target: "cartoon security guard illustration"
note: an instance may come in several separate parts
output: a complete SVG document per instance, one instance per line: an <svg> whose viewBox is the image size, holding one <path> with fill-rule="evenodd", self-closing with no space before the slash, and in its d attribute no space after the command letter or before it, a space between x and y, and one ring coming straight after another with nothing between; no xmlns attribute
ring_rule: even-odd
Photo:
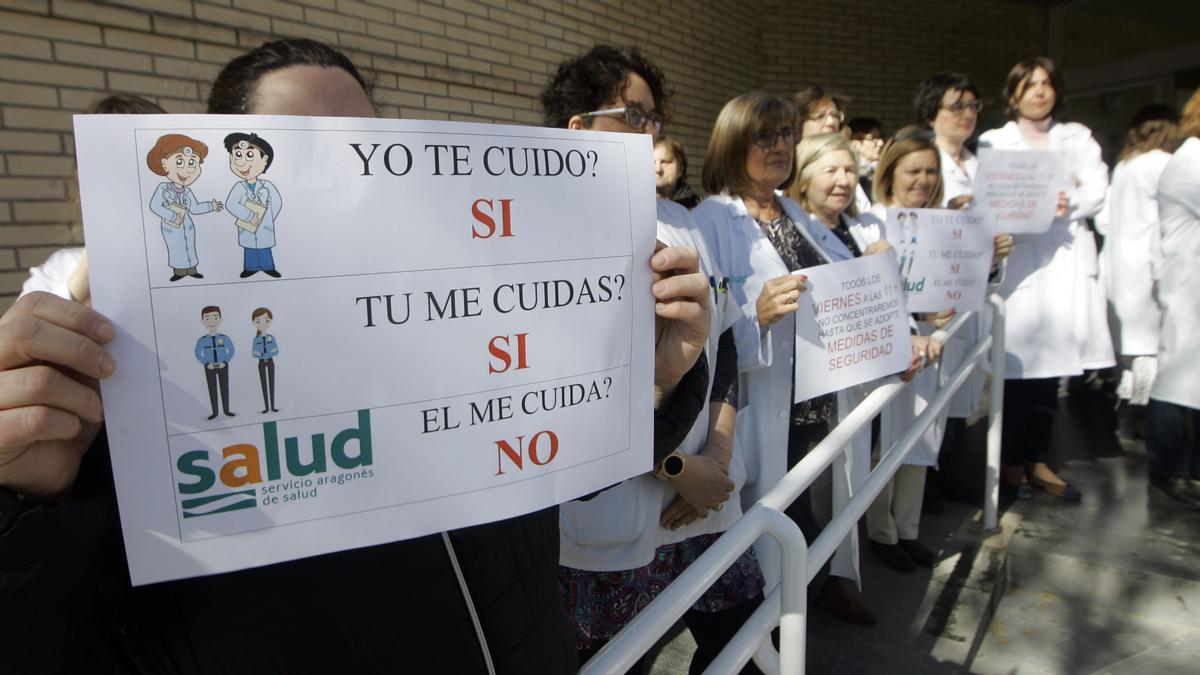
<svg viewBox="0 0 1200 675"><path fill-rule="evenodd" d="M230 411L229 392L229 364L233 357L235 351L232 339L218 331L222 320L220 307L211 305L201 309L201 318L207 332L197 340L194 351L196 359L203 365L212 413L207 419L212 420L216 418L218 413L218 387L225 416L232 417L237 416Z"/></svg>
<svg viewBox="0 0 1200 675"><path fill-rule="evenodd" d="M245 279L261 271L275 279L281 276L275 266L272 249L276 244L276 220L282 206L281 196L274 184L260 176L270 168L275 154L270 144L256 134L236 132L225 136L224 145L229 153L231 170L240 180L233 187L226 201L226 206L235 219L238 230L238 243L244 250L244 265L240 276Z"/></svg>
<svg viewBox="0 0 1200 675"><path fill-rule="evenodd" d="M199 273L195 227L191 216L222 211L222 202L215 200L200 202L189 187L201 176L203 161L208 151L207 144L181 134L168 134L159 138L146 157L147 166L154 173L169 179L157 187L151 197L149 205L151 211L161 219L161 229L166 245L169 265L174 272L168 281L175 282L187 276L202 279L203 275Z"/></svg>
<svg viewBox="0 0 1200 675"><path fill-rule="evenodd" d="M270 412L278 412L275 402L275 368L274 357L278 355L279 351L278 343L275 337L268 332L273 321L273 315L270 309L261 307L254 310L251 315L251 321L257 331L252 346L252 356L258 360L258 370L264 405L263 414Z"/></svg>

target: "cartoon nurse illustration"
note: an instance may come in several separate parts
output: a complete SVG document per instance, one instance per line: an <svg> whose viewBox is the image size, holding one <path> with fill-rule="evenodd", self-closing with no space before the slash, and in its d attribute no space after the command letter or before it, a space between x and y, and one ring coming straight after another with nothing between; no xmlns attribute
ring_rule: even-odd
<svg viewBox="0 0 1200 675"><path fill-rule="evenodd" d="M278 412L275 403L275 369L274 358L279 352L278 344L274 336L268 333L273 321L273 313L267 308L261 307L254 310L251 315L251 321L257 331L252 346L252 356L258 360L258 370L264 405L263 415L269 412Z"/></svg>
<svg viewBox="0 0 1200 675"><path fill-rule="evenodd" d="M272 249L276 243L276 219L282 207L282 198L273 183L261 177L273 162L274 152L270 144L256 134L236 132L225 136L224 145L229 154L231 171L241 180L233 186L226 202L229 212L235 216L238 229L238 243L244 250L244 265L240 277L247 278L261 271L274 278L280 278L273 258Z"/></svg>
<svg viewBox="0 0 1200 675"><path fill-rule="evenodd" d="M222 202L216 199L200 203L189 186L199 178L208 149L206 144L181 134L168 134L159 138L146 157L147 166L154 173L169 179L156 187L149 204L150 210L161 219L161 230L167 247L168 263L174 272L168 281L175 282L187 276L202 279L203 275L198 272L195 226L191 216L222 211Z"/></svg>

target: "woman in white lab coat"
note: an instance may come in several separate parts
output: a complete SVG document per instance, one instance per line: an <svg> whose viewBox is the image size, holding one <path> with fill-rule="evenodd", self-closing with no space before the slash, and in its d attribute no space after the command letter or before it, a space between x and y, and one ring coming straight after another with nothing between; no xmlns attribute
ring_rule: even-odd
<svg viewBox="0 0 1200 675"><path fill-rule="evenodd" d="M965 74L953 72L941 72L921 82L914 102L916 117L932 129L939 156L942 188L941 207L946 208L969 208L972 201L973 184L979 161L966 144L974 134L984 103L977 85ZM927 494L936 503L942 494L957 495L958 499L974 503L981 497L956 480L953 466L956 458L945 454L959 447L953 439L966 431L966 420L982 405L983 374L977 369L955 394L948 408L949 418L942 444L941 464L951 464L943 470L931 469L927 477L933 481L933 486L927 485ZM990 318L981 314L970 318L945 344L941 366L951 372L959 365L967 350L990 330ZM1001 258L1011 250L1013 239L1009 233L996 233L996 246ZM992 283L998 283L1002 272L998 266L990 279Z"/></svg>
<svg viewBox="0 0 1200 675"><path fill-rule="evenodd" d="M559 520L559 588L570 635L582 661L589 659L741 517L741 503L735 496L746 475L739 457L733 454L737 368L732 339L720 339L739 308L729 304L719 273L687 208L661 197L657 202L657 241L665 245L696 248L701 270L712 286L703 386L675 396L693 397L700 410L695 422L655 418L655 470L628 479L592 497L561 504ZM601 46L562 64L542 96L548 122L567 129L657 135L661 129L665 90L662 73L638 49ZM698 645L690 666L693 673L706 668L762 600L763 579L752 552L744 553L682 617ZM676 430L671 441L662 440L663 427ZM752 665L745 672L758 672Z"/></svg>
<svg viewBox="0 0 1200 675"><path fill-rule="evenodd" d="M886 563L898 571L911 572L916 566L933 567L937 555L918 541L919 527L927 468L936 465L947 417L944 411L910 452L906 460L867 512L868 538L872 549ZM887 143L882 152L873 188L874 205L868 214L881 222L886 221L887 207L914 209L936 207L942 203L939 154L932 133L922 127L910 126L898 131ZM917 374L913 383L896 397L881 415L880 450L885 451L904 434L936 393L938 378L936 366ZM932 363L937 359L945 339L939 329L953 318L953 310L922 316L916 328L921 340L925 341L928 359Z"/></svg>
<svg viewBox="0 0 1200 675"><path fill-rule="evenodd" d="M1115 347L1120 359L1121 373L1117 391L1120 404L1121 431L1132 434L1133 420L1148 401L1155 374L1161 314L1153 296L1152 255L1159 245L1160 231L1157 195L1159 178L1171 157L1170 152L1176 143L1179 115L1173 107L1152 103L1138 111L1126 134L1126 143L1118 157L1105 206L1094 222L1105 238L1100 257L1100 274L1107 293Z"/></svg>
<svg viewBox="0 0 1200 675"><path fill-rule="evenodd" d="M1200 508L1200 491L1192 481L1200 471L1200 456L1194 435L1188 433L1189 427L1195 430L1200 411L1200 310L1200 180L1200 92L1196 92L1185 106L1180 129L1187 139L1175 153L1163 171L1158 186L1158 213L1161 226L1161 256L1156 261L1157 298L1163 316L1157 356L1159 371L1151 392L1147 413L1147 446L1151 461L1151 483L1169 496L1194 508Z"/></svg>
<svg viewBox="0 0 1200 675"><path fill-rule="evenodd" d="M743 330L734 327L741 378L735 452L743 456L748 476L740 497L747 508L775 486L783 475L826 435L839 410L837 393L792 404L794 314L805 288L805 276L791 273L832 261L849 259L854 256L830 229L816 225L798 205L776 190L788 187L794 179L794 113L791 104L766 92L752 92L729 101L719 115L708 146L703 173L703 187L710 196L693 213L719 269L729 277L730 300L741 306ZM839 618L855 623L875 623L874 614L848 592L840 578L858 579L855 538L852 534L832 560L832 574L821 587L820 598ZM786 509L811 543L820 532L807 493ZM759 542L759 559L769 589L779 582L778 549L765 539ZM848 495L853 457L847 453L834 466L834 491Z"/></svg>
<svg viewBox="0 0 1200 675"><path fill-rule="evenodd" d="M1015 65L1006 79L1005 92L1010 122L981 136L979 145L1008 150L1051 151L1061 158L1059 203L1053 223L1044 234L1016 234L1013 253L1009 256L1000 293L1006 300L1006 347L1003 445L1004 483L1021 498L1031 498L1033 486L1070 501L1079 501L1082 495L1045 464L1057 406L1058 378L1116 365L1107 324L1105 295L1099 281L1095 240L1085 220L1101 211L1107 188L1107 170L1098 144L1084 125L1056 121L1055 114L1060 111L1063 80L1058 67L1047 57L1033 57Z"/></svg>

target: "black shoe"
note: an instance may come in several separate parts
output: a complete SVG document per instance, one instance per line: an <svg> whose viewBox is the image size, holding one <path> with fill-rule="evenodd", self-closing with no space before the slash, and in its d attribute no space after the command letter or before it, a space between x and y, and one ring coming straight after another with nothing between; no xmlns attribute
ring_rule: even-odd
<svg viewBox="0 0 1200 675"><path fill-rule="evenodd" d="M913 560L905 550L898 544L884 544L870 539L869 543L872 550L889 566L898 571L909 573L915 571L915 565Z"/></svg>
<svg viewBox="0 0 1200 675"><path fill-rule="evenodd" d="M252 270L244 270L239 274L240 278L247 278L257 273L258 270L250 271Z"/></svg>
<svg viewBox="0 0 1200 675"><path fill-rule="evenodd" d="M873 625L878 622L873 611L847 590L842 580L838 577L830 576L822 586L819 597L821 604L832 612L840 620L857 625Z"/></svg>
<svg viewBox="0 0 1200 675"><path fill-rule="evenodd" d="M230 412L226 410L225 412L224 410L224 414L229 417L234 417L237 415L234 413Z"/></svg>
<svg viewBox="0 0 1200 675"><path fill-rule="evenodd" d="M272 407L270 410L273 412L278 412L280 411L276 408Z"/></svg>
<svg viewBox="0 0 1200 675"><path fill-rule="evenodd" d="M208 420L212 420L216 418L217 417L217 413L214 412L214 413L207 417Z"/></svg>
<svg viewBox="0 0 1200 675"><path fill-rule="evenodd" d="M197 272L193 272L188 276L190 276L197 279L203 279L204 275Z"/></svg>
<svg viewBox="0 0 1200 675"><path fill-rule="evenodd" d="M174 282L184 278L185 275L173 274L169 279L170 282Z"/></svg>
<svg viewBox="0 0 1200 675"><path fill-rule="evenodd" d="M272 269L270 270L263 270L265 274L273 278L281 278L281 273L276 270Z"/></svg>
<svg viewBox="0 0 1200 675"><path fill-rule="evenodd" d="M899 539L898 546L904 550L915 564L927 568L931 568L937 563L936 555L929 549L923 545L917 540L907 540Z"/></svg>
<svg viewBox="0 0 1200 675"><path fill-rule="evenodd" d="M1151 479L1151 486L1157 489L1172 499L1192 509L1200 509L1200 489L1187 478L1171 478L1169 479Z"/></svg>
<svg viewBox="0 0 1200 675"><path fill-rule="evenodd" d="M261 414L266 414L271 411L268 409L264 409L264 410L259 413Z"/></svg>

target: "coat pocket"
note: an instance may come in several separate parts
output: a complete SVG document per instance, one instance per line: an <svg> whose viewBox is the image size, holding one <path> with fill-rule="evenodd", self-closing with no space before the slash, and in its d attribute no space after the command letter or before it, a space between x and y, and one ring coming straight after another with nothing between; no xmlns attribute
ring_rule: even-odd
<svg viewBox="0 0 1200 675"><path fill-rule="evenodd" d="M649 487L643 483L653 478L636 477L602 492L589 501L573 501L562 504L560 512L561 534L581 546L622 544L635 541L641 536L647 520L644 510L649 506L646 493Z"/></svg>

